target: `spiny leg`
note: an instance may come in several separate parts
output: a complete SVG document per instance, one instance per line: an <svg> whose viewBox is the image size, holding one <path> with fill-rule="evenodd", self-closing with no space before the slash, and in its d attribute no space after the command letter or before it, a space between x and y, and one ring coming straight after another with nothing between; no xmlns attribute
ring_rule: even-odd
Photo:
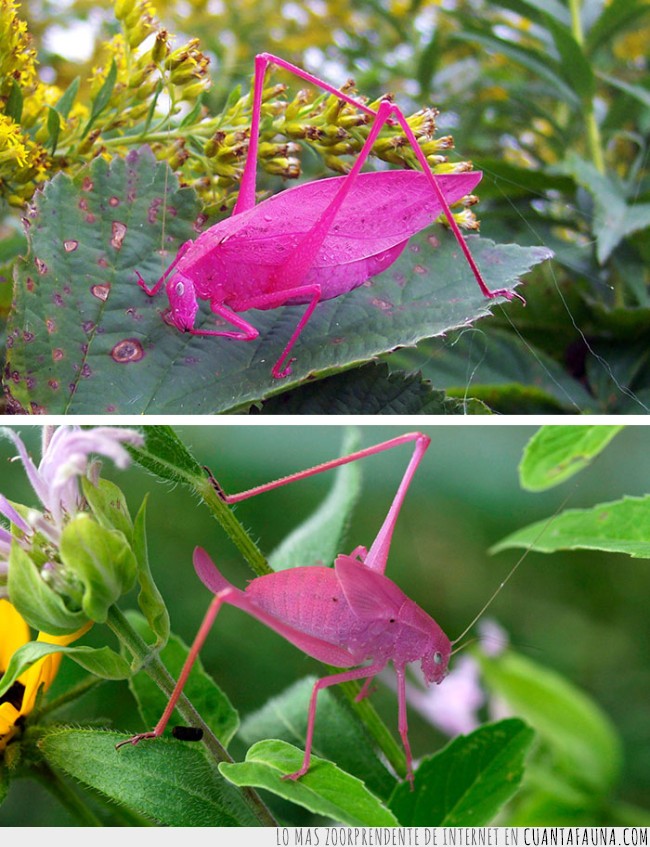
<svg viewBox="0 0 650 847"><path fill-rule="evenodd" d="M334 95L343 101L376 118L379 113L315 76L273 54L264 53L258 55L255 60L254 97L250 144L238 201L234 211L242 211L255 205L255 188L256 166L263 83L265 72L269 64L277 65L304 80ZM453 233L483 294L490 299L500 295L510 300L516 297L525 304L524 298L517 293L504 289L492 290L488 288L454 217L442 190L439 185L416 138L401 110L394 104L390 104L391 112L402 129L430 183ZM363 163L369 152L364 149L359 155Z"/></svg>
<svg viewBox="0 0 650 847"><path fill-rule="evenodd" d="M198 631L169 700L158 722L152 731L137 734L117 744L116 749L129 744L135 745L142 740L160 737L163 733L172 715L192 668L218 613L221 606L231 592L231 588L225 590L214 596Z"/></svg>
<svg viewBox="0 0 650 847"><path fill-rule="evenodd" d="M393 532L400 510L414 474L430 443L430 437L418 432L410 432L384 442L320 464L315 466L236 494L227 494L218 486L217 491L220 497L229 504L233 504L291 483L369 456L385 451L409 442L415 442L414 450L387 515L367 555L364 547L356 547L351 556L364 552L363 560L365 565L383 573L385 569Z"/></svg>
<svg viewBox="0 0 650 847"><path fill-rule="evenodd" d="M406 701L406 694L405 671L405 667L396 667L396 671L398 684L398 730L405 750L407 770L406 777L410 784L412 791L414 787L414 778L412 760L412 754L408 737L408 731Z"/></svg>
<svg viewBox="0 0 650 847"><path fill-rule="evenodd" d="M306 774L309 768L313 738L318 692L324 688L344 682L369 677L373 677L385 667L386 662L383 661L364 667L351 670L325 677L317 681L313 686L308 713L308 721L305 745L305 754L301 768L294 773L286 775L282 779L296 780Z"/></svg>
<svg viewBox="0 0 650 847"><path fill-rule="evenodd" d="M227 307L219 303L210 303L211 311L233 325L239 328L240 331L197 329L194 328L187 330L190 334L204 336L215 336L224 337L237 340L249 341L253 340L259 336L259 332L254 326Z"/></svg>

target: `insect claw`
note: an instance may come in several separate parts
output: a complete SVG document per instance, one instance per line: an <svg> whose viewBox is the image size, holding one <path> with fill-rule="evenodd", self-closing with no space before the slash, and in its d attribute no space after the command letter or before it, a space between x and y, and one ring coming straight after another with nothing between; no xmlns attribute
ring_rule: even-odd
<svg viewBox="0 0 650 847"><path fill-rule="evenodd" d="M115 745L116 750L120 748L129 744L134 746L144 739L158 738L158 734L154 731L150 731L145 733L137 734L120 742Z"/></svg>
<svg viewBox="0 0 650 847"><path fill-rule="evenodd" d="M506 289L497 289L489 292L488 296L492 299L496 297L501 296L505 297L509 302L516 298L520 300L525 307L526 301L522 295L517 292Z"/></svg>
<svg viewBox="0 0 650 847"><path fill-rule="evenodd" d="M294 773L285 775L281 777L283 781L289 780L296 781L302 777L308 771L302 767L300 770Z"/></svg>

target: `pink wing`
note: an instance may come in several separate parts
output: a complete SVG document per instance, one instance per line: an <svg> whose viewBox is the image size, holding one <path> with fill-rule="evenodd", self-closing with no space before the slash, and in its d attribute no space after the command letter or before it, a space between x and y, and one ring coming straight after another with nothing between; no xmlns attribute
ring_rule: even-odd
<svg viewBox="0 0 650 847"><path fill-rule="evenodd" d="M394 582L387 577L348 556L341 555L335 560L334 568L345 597L353 613L362 620L384 621L398 618L400 610L409 599Z"/></svg>
<svg viewBox="0 0 650 847"><path fill-rule="evenodd" d="M338 267L391 250L434 221L443 212L426 176L419 171L388 171L361 173L341 207L313 263L314 268ZM318 222L346 177L333 177L303 184L274 195L252 209L221 222L198 238L190 250L184 263L201 262L218 244L220 260L226 265L253 262L257 265L277 266L282 264L307 232ZM438 176L437 180L448 202L452 204L473 190L483 176L480 171Z"/></svg>

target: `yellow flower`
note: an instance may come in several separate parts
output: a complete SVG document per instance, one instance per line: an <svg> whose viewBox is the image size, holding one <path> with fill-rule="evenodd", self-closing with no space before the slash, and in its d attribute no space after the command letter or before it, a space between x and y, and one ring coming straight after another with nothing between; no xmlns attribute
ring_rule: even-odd
<svg viewBox="0 0 650 847"><path fill-rule="evenodd" d="M33 710L39 690L47 691L57 674L62 656L58 653L45 657L34 664L23 673L9 690L0 699L0 753L20 728L21 720ZM8 600L0 597L0 678L6 670L13 654L22 646L30 641L30 630L23 618ZM92 626L90 622L76 632L63 636L55 636L44 633L39 633L37 641L66 646L84 634Z"/></svg>

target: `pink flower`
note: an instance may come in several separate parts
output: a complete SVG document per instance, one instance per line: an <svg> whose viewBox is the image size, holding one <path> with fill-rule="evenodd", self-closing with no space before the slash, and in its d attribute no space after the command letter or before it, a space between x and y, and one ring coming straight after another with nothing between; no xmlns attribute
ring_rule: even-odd
<svg viewBox="0 0 650 847"><path fill-rule="evenodd" d="M52 544L57 546L63 527L68 519L84 507L79 480L82 475L94 481L98 478L100 463L90 457L97 454L109 458L120 468L125 468L131 459L123 444L141 445L143 441L142 435L133 429L113 427L96 427L85 429L75 425L57 427L43 426L42 453L40 463L36 466L18 434L8 427L0 427L0 434L10 439L15 446L28 478L42 506L42 511L21 509L13 505L4 495L0 494L0 513L18 533L14 534L8 528L0 527L0 596L4 595L11 542L17 537L23 547L29 550L36 533Z"/></svg>

